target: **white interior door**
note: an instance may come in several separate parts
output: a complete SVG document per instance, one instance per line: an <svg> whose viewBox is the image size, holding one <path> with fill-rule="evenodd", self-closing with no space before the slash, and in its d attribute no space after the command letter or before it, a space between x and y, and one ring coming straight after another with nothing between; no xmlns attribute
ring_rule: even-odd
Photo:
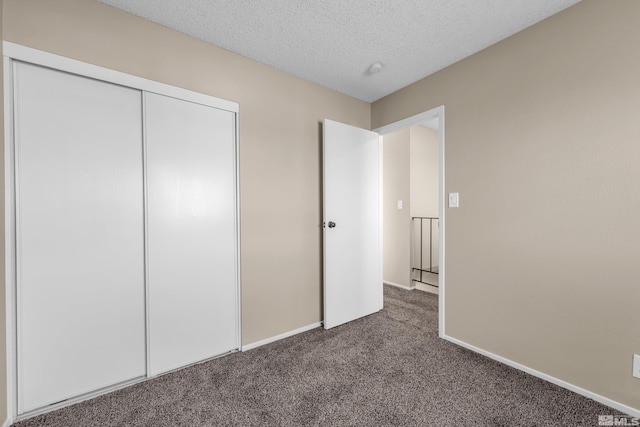
<svg viewBox="0 0 640 427"><path fill-rule="evenodd" d="M382 306L382 284L380 256L380 172L379 137L377 133L329 120L324 120L323 133L323 170L324 184L323 189L324 223L324 327L328 329L378 311Z"/></svg>
<svg viewBox="0 0 640 427"><path fill-rule="evenodd" d="M195 103L150 93L145 93L148 194L148 237L150 374L154 375L225 353L238 348L236 256L235 113Z"/></svg>
<svg viewBox="0 0 640 427"><path fill-rule="evenodd" d="M145 375L143 204L142 98L140 91L16 61L14 71L15 113L17 329L18 359L18 409L20 413Z"/></svg>

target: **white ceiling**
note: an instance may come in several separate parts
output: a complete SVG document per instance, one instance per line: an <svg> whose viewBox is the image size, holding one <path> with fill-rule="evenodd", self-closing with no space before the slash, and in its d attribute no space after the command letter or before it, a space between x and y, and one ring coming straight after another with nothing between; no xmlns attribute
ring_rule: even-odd
<svg viewBox="0 0 640 427"><path fill-rule="evenodd" d="M580 0L317 0L313 1L291 0L98 0L105 3L311 81L368 102L378 99L460 60L574 4ZM384 65L378 74L369 74L368 69L374 61Z"/></svg>

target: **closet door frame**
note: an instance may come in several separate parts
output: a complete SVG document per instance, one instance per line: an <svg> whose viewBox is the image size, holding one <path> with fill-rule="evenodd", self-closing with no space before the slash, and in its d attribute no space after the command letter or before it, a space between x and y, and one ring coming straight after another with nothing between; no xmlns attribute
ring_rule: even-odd
<svg viewBox="0 0 640 427"><path fill-rule="evenodd" d="M147 350L147 370L145 378L136 380L90 393L22 415L18 413L17 343L16 268L16 218L14 146L14 71L15 61L29 63L143 91L176 98L216 108L234 113L235 121L234 137L235 243L234 251L235 255L236 315L235 327L236 335L236 351L241 348L240 257L239 150L239 107L237 103L102 67L9 42L3 40L4 90L4 145L5 261L6 356L7 364L7 418L11 422L63 407L143 381L150 377ZM147 185L145 164L144 194L145 236L147 224ZM145 277L145 296L148 305L148 284ZM144 159L146 163L146 141L143 140ZM149 336L147 332L145 347L149 348ZM146 310L146 324L148 328L148 310ZM145 258L145 270L149 266ZM145 240L145 254L147 251L147 244Z"/></svg>

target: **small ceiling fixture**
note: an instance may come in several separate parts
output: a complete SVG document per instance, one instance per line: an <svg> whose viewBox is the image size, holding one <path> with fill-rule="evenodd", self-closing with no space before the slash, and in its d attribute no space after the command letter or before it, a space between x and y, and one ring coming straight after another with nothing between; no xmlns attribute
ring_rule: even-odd
<svg viewBox="0 0 640 427"><path fill-rule="evenodd" d="M375 62L370 66L368 70L369 74L375 74L381 71L383 67L383 65L379 62Z"/></svg>

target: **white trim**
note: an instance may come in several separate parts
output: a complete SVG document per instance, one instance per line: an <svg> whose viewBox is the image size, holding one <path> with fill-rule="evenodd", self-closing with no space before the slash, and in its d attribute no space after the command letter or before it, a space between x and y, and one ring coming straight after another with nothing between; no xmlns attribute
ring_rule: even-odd
<svg viewBox="0 0 640 427"><path fill-rule="evenodd" d="M31 418L38 415L46 413L69 406L120 390L142 382L179 371L217 359L237 352L239 350L235 349L234 350L210 357L206 359L192 362L174 369L151 376L143 376L139 377L106 387L74 397L55 404L50 405L26 412L18 416L7 425L10 425L15 422Z"/></svg>
<svg viewBox="0 0 640 427"><path fill-rule="evenodd" d="M46 413L88 400L137 384L148 380L149 378L145 376L142 376L106 387L74 397L64 400L64 401L42 407L20 414L13 419L13 422L21 421L42 414Z"/></svg>
<svg viewBox="0 0 640 427"><path fill-rule="evenodd" d="M234 349L226 352L209 357L205 359L193 361L186 364L168 370L155 373L141 379L145 381L149 379L153 379L186 369L188 368L206 363L216 359L222 358L234 353L239 352L239 349L235 348Z"/></svg>
<svg viewBox="0 0 640 427"><path fill-rule="evenodd" d="M2 425L2 427L10 427L13 422L11 419L7 418Z"/></svg>
<svg viewBox="0 0 640 427"><path fill-rule="evenodd" d="M322 322L318 322L284 333L279 335L242 346L241 351L245 352L246 351L268 344L308 331L322 326Z"/></svg>
<svg viewBox="0 0 640 427"><path fill-rule="evenodd" d="M20 318L23 289L20 282L21 278L19 273L22 267L20 263L21 255L21 225L20 221L21 215L20 168L19 170L20 145L15 143L20 137L20 130L17 125L17 120L15 108L18 104L17 81L20 77L18 71L18 66L16 62L11 61L12 83L12 104L11 108L12 120L11 124L12 128L12 135L13 139L9 141L13 155L12 162L12 173L11 190L13 194L12 200L13 204L13 219L11 233L13 237L14 248L12 255L13 281L10 285L14 287L13 311L15 330L15 338L12 343L15 347L15 378L16 390L15 397L17 406L16 409L16 416L22 412L21 402L23 402L24 391L20 388L23 377L23 366L17 361L22 359L21 349L23 348L22 341L23 337L22 330L22 323Z"/></svg>
<svg viewBox="0 0 640 427"><path fill-rule="evenodd" d="M15 293L15 199L13 137L14 124L13 119L13 68L12 61L7 57L3 57L4 79L3 83L4 93L4 133L5 203L5 301L6 342L7 416L5 423L11 424L15 418L17 411L17 395L16 342L17 336L15 310L16 306Z"/></svg>
<svg viewBox="0 0 640 427"><path fill-rule="evenodd" d="M240 107L237 103L151 80L76 60L9 42L3 41L3 53L6 57L84 76L136 89L185 100L237 113Z"/></svg>
<svg viewBox="0 0 640 427"><path fill-rule="evenodd" d="M443 105L437 108L439 120L438 132L439 146L439 214L440 218L439 223L439 264L438 287L438 293L439 301L438 305L439 321L439 336L442 337L445 335L445 278L446 267L445 246L446 242L445 237L445 221L446 217L445 202L445 107Z"/></svg>
<svg viewBox="0 0 640 427"><path fill-rule="evenodd" d="M144 256L144 291L145 341L145 376L150 377L151 355L150 356L151 343L150 302L150 293L149 280L150 276L149 267L149 233L148 226L149 222L148 207L149 206L148 189L147 141L147 137L148 133L146 116L147 110L147 93L141 90L142 116L142 139L143 163L142 167L143 177L143 230L144 236L143 240Z"/></svg>
<svg viewBox="0 0 640 427"><path fill-rule="evenodd" d="M415 286L411 287L399 284L392 282L387 281L383 281L383 284L399 288L410 291L415 290L416 288Z"/></svg>
<svg viewBox="0 0 640 427"><path fill-rule="evenodd" d="M409 128L422 122L428 121L434 118L440 114L444 111L444 106L440 106L429 110L404 119L398 121L372 130L381 134L386 134ZM442 121L439 124L439 129L442 129Z"/></svg>
<svg viewBox="0 0 640 427"><path fill-rule="evenodd" d="M428 284L427 283L414 281L413 283L415 284L415 289L423 292L437 295L439 294L439 290L437 286L436 285Z"/></svg>
<svg viewBox="0 0 640 427"><path fill-rule="evenodd" d="M439 264L438 287L439 306L438 310L439 326L439 336L444 339L445 329L445 221L445 129L445 107L442 105L424 112L375 129L373 130L381 135L402 130L414 126L437 117L439 120L438 132L439 148L439 219L440 223L439 232Z"/></svg>
<svg viewBox="0 0 640 427"><path fill-rule="evenodd" d="M596 401L617 410L634 417L640 417L640 409L633 408L629 406L597 394L565 381L536 370L520 364L511 360L487 351L452 337L444 335L441 338L477 353L526 373L544 380L581 395Z"/></svg>
<svg viewBox="0 0 640 427"><path fill-rule="evenodd" d="M236 240L235 244L236 264L236 309L237 313L236 320L236 349L240 350L242 341L242 303L241 298L242 294L241 251L240 247L241 241L241 218L240 189L240 139L239 110L234 114L235 122L235 133L234 162L235 172L234 176L235 182L235 222Z"/></svg>
<svg viewBox="0 0 640 427"><path fill-rule="evenodd" d="M381 283L379 291L379 310L384 309L384 283L383 279L384 253L384 214L383 191L384 187L383 185L384 171L383 154L384 150L383 145L384 143L382 134L378 136L379 152L378 154L379 158L379 172L378 193L379 235L379 239L378 243L379 247L379 263L378 282Z"/></svg>

